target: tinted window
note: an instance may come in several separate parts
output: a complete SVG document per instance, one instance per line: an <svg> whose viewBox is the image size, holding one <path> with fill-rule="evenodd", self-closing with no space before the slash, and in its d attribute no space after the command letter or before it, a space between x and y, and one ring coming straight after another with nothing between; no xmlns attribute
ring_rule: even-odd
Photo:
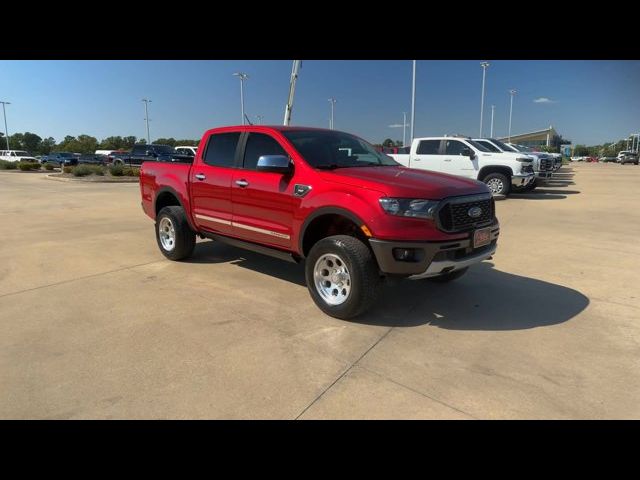
<svg viewBox="0 0 640 480"><path fill-rule="evenodd" d="M426 154L437 155L439 152L440 140L422 140L419 144L417 154Z"/></svg>
<svg viewBox="0 0 640 480"><path fill-rule="evenodd" d="M166 145L156 145L152 146L152 148L155 153L163 155L170 155L174 153L174 148L170 146Z"/></svg>
<svg viewBox="0 0 640 480"><path fill-rule="evenodd" d="M320 130L284 130L283 134L293 145L296 149L312 167L324 169L381 166L397 166L400 165L390 157L378 151L369 143L357 137L343 132Z"/></svg>
<svg viewBox="0 0 640 480"><path fill-rule="evenodd" d="M146 152L146 145L141 145L139 146L134 146L131 153L133 155L144 155Z"/></svg>
<svg viewBox="0 0 640 480"><path fill-rule="evenodd" d="M464 149L469 148L465 144L459 141L455 140L447 140L445 147L445 155L461 155Z"/></svg>
<svg viewBox="0 0 640 480"><path fill-rule="evenodd" d="M476 143L480 144L490 151L493 152L500 152L500 149L499 149L495 146L489 142L487 141L481 140L483 141L476 141Z"/></svg>
<svg viewBox="0 0 640 480"><path fill-rule="evenodd" d="M487 152L491 151L489 148L473 140L470 140L470 139L466 141L478 150L485 152Z"/></svg>
<svg viewBox="0 0 640 480"><path fill-rule="evenodd" d="M250 169L255 170L258 162L258 158L263 155L280 155L289 156L286 152L275 139L268 135L256 133L251 133L246 144L244 158L243 167L246 169Z"/></svg>
<svg viewBox="0 0 640 480"><path fill-rule="evenodd" d="M232 132L230 133L213 134L210 138L206 149L204 161L205 163L213 166L232 167L234 166L235 154L238 141L240 136L240 132Z"/></svg>

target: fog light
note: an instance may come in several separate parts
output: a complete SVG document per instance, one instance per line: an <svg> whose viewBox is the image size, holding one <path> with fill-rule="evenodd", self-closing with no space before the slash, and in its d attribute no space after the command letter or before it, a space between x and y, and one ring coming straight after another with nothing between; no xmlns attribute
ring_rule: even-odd
<svg viewBox="0 0 640 480"><path fill-rule="evenodd" d="M393 250L393 255L396 260L401 261L413 261L415 256L415 249L395 248Z"/></svg>

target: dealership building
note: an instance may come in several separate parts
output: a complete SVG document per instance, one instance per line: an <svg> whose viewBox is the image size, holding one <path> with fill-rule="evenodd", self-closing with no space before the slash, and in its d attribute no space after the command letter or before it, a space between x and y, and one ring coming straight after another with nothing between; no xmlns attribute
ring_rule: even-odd
<svg viewBox="0 0 640 480"><path fill-rule="evenodd" d="M511 135L510 140L511 143L532 147L549 146L557 146L561 137L551 125L548 129L541 130L515 135ZM509 141L509 137L500 138L501 141Z"/></svg>

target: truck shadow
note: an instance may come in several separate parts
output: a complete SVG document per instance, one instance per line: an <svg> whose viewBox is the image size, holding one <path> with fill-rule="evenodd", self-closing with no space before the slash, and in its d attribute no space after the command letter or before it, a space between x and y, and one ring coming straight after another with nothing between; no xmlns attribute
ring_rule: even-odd
<svg viewBox="0 0 640 480"><path fill-rule="evenodd" d="M551 283L496 270L492 262L484 262L471 268L465 276L449 284L440 284L426 280L401 280L383 287L376 305L368 313L349 321L356 323L383 326L411 327L427 324L449 329L464 330L517 330L552 325L568 321L587 307L589 299L578 291ZM197 244L193 257L187 262L194 263L228 263L305 287L304 265L288 263L280 260L216 242L202 242ZM312 302L306 292L303 301Z"/></svg>
<svg viewBox="0 0 640 480"><path fill-rule="evenodd" d="M351 321L370 325L408 327L427 324L451 330L479 330L494 331L527 329L552 325L568 321L584 310L589 304L589 298L573 289L547 282L496 270L491 262L484 262L471 268L465 276L449 284L440 284L426 280L404 281L383 291L380 300L371 312Z"/></svg>

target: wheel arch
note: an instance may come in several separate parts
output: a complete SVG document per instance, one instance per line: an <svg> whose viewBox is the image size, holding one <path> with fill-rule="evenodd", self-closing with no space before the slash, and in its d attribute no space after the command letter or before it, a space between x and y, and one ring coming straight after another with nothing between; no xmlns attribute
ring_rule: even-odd
<svg viewBox="0 0 640 480"><path fill-rule="evenodd" d="M349 210L339 207L329 206L317 209L305 219L300 229L300 233L298 239L298 251L303 258L306 257L312 245L309 244L310 238L308 235L313 235L314 231L314 227L330 219L343 218L354 224L357 230L364 236L360 227L366 223L358 216ZM368 241L365 245L369 246Z"/></svg>

